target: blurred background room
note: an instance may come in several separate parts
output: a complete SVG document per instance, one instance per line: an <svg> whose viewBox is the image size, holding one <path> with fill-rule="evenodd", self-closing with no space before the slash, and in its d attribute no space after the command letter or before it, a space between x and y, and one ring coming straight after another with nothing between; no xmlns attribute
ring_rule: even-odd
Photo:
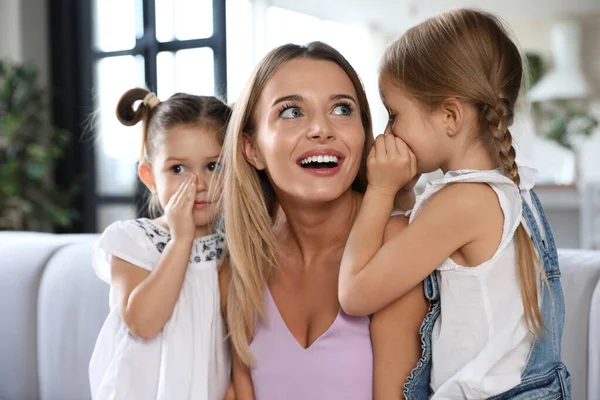
<svg viewBox="0 0 600 400"><path fill-rule="evenodd" d="M0 110L5 110L13 122L0 137L0 161L4 164L0 182L3 211L0 215L0 228L70 232L99 232L116 219L131 218L145 211L135 174L140 132L120 125L114 115L115 104L125 89L138 85L150 88L162 99L181 91L197 94L216 94L234 103L256 62L272 48L287 42L304 43L321 39L339 49L359 72L367 91L373 113L375 135L383 130L388 119L377 92L378 61L387 45L412 25L438 12L471 4L462 0L345 1L231 0L82 0L78 1L4 0L0 6L0 55L3 86ZM526 94L513 130L518 146L518 160L540 171L538 189L552 221L559 246L574 248L600 248L600 126L600 3L596 0L553 1L531 0L484 0L471 5L500 15L511 27L530 64L531 89ZM8 88L11 75L27 74L28 68L37 70L36 82L24 78L23 85L36 85L42 90L39 105L35 96L19 100ZM29 153L21 164L31 161L24 174L12 174L13 168L23 171L23 165L15 165L7 146L8 137L26 147L29 142L48 150L41 158ZM44 133L25 138L14 138L9 134L22 122L31 123L29 112ZM52 184L56 185L27 199L27 193ZM19 111L17 101L25 102L26 111ZM20 187L17 199L9 189ZM32 63L19 71L19 63Z"/></svg>

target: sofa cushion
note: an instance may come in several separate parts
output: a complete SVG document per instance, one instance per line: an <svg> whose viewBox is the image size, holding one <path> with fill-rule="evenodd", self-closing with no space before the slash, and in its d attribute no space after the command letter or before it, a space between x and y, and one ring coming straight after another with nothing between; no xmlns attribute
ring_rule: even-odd
<svg viewBox="0 0 600 400"><path fill-rule="evenodd" d="M47 262L57 250L67 243L82 239L76 235L62 236L37 233L0 232L0 351L2 362L0 362L0 400L17 400L38 399L37 328L37 308L39 283Z"/></svg>
<svg viewBox="0 0 600 400"><path fill-rule="evenodd" d="M40 400L82 400L91 398L89 389L88 366L97 336L109 311L108 304L109 285L99 279L91 267L93 243L87 241L63 246L50 260L41 280L38 307L38 357L40 390Z"/></svg>
<svg viewBox="0 0 600 400"><path fill-rule="evenodd" d="M600 283L600 252L596 251L572 250L559 250L559 261L562 273L561 281L565 298L565 324L562 341L562 357L571 374L572 384L572 399L600 399L600 390L598 386L598 380L588 378L600 376L600 371L598 367L600 356L597 343L600 336L600 318L596 317L593 323L591 318L593 311L600 312ZM591 392L591 387L595 385L595 392ZM590 353L595 349L596 354Z"/></svg>
<svg viewBox="0 0 600 400"><path fill-rule="evenodd" d="M596 288L591 302L590 313L590 325L588 347L588 399L600 399L600 315L600 282Z"/></svg>

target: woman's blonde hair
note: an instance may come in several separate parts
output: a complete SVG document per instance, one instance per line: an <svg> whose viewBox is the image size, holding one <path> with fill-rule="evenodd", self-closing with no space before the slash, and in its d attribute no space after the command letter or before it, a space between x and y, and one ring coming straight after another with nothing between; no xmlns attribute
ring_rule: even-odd
<svg viewBox="0 0 600 400"><path fill-rule="evenodd" d="M457 98L471 104L478 110L481 130L490 152L501 166L506 176L519 186L520 179L511 132L508 128L513 122L514 111L525 74L525 62L521 53L498 18L485 12L469 9L459 9L429 19L409 30L389 47L384 55L380 69L382 83L395 85L415 97L430 110L436 109L446 98ZM537 334L544 325L538 302L537 283L537 271L541 270L532 241L521 223L515 235L518 269L526 321L530 329Z"/></svg>
<svg viewBox="0 0 600 400"><path fill-rule="evenodd" d="M295 59L325 60L338 65L349 77L356 91L361 120L365 133L365 143L358 175L352 185L353 190L364 192L366 185L366 158L373 140L371 116L365 92L357 73L343 56L329 45L319 42L312 42L305 46L286 44L275 49L265 56L257 66L235 105L223 148L223 190L222 205L228 252L224 258L224 265L230 267L231 279L228 292L226 312L231 341L241 361L248 366L252 360L249 348L249 340L253 336L257 317L262 314L264 290L277 265L273 229L277 206L277 199L265 172L256 170L246 159L243 152L243 141L244 135L253 141L257 132L255 109L263 89L275 72L286 63Z"/></svg>

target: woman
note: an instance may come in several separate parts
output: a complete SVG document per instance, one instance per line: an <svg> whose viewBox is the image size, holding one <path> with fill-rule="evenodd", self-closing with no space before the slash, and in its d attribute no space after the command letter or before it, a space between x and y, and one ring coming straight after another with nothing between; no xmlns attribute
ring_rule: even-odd
<svg viewBox="0 0 600 400"><path fill-rule="evenodd" d="M404 394L427 390L429 378L428 350L422 353L419 329L428 310L422 284L372 318L347 316L340 308L337 293L339 268L345 243L360 205L366 182L366 156L373 141L370 114L365 92L355 71L335 49L317 41L306 46L285 45L273 50L260 62L236 105L223 149L224 171L223 207L229 252L222 269L221 280L222 305L229 328L233 354L233 378L237 399L343 399L400 398L403 384L410 375ZM391 217L386 230L386 236L403 229L407 223L405 216ZM414 200L410 187L401 197L410 202Z"/></svg>

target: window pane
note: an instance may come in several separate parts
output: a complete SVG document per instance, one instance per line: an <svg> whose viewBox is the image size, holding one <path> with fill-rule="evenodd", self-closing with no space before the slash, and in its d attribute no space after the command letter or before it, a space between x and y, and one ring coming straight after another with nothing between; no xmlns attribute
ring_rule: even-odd
<svg viewBox="0 0 600 400"><path fill-rule="evenodd" d="M136 218L136 211L133 205L126 204L120 205L121 204L114 205L101 205L98 210L97 219L97 232L102 232L112 223L119 220L127 220Z"/></svg>
<svg viewBox="0 0 600 400"><path fill-rule="evenodd" d="M199 48L195 49L182 50L175 53L169 52L162 52L158 54L157 59L158 95L160 99L165 99L177 92L181 92L199 95L214 95L214 55L211 48Z"/></svg>
<svg viewBox="0 0 600 400"><path fill-rule="evenodd" d="M139 159L141 134L141 123L133 127L124 127L116 118L115 111L118 100L125 91L136 86L144 87L144 61L142 56L122 56L120 57L112 57L99 60L96 66L96 80L95 84L96 100L96 108L95 123L97 139L96 152L96 176L98 193L104 195L132 195L134 192L136 176L135 163Z"/></svg>
<svg viewBox="0 0 600 400"><path fill-rule="evenodd" d="M125 50L134 48L136 43L136 37L141 37L141 32L137 32L139 24L135 23L142 18L141 0L94 0L93 6L94 32L94 47L99 51L110 51Z"/></svg>
<svg viewBox="0 0 600 400"><path fill-rule="evenodd" d="M156 0L156 38L161 42L171 41L175 39L180 40L207 38L213 36L213 19L212 0Z"/></svg>
<svg viewBox="0 0 600 400"><path fill-rule="evenodd" d="M228 0L226 3L227 8L226 12L227 56L227 98L229 103L234 102L238 99L241 92L252 72L254 67L253 56L252 5L249 0Z"/></svg>

